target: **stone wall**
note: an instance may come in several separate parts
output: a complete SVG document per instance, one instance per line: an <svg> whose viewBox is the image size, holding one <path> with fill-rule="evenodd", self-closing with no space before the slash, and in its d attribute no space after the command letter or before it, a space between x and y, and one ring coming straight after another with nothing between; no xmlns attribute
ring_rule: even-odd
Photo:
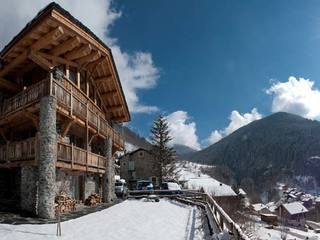
<svg viewBox="0 0 320 240"><path fill-rule="evenodd" d="M66 171L59 169L57 169L56 172L56 194L60 194L61 192L65 192L67 195L72 197L73 198L77 199L79 195L77 191L78 191L77 186L78 188L77 181L78 175L76 172Z"/></svg>
<svg viewBox="0 0 320 240"><path fill-rule="evenodd" d="M21 195L20 206L22 211L25 211L36 215L38 213L37 211L37 207L38 185L38 171L37 167L31 166L25 166L21 167L21 174L20 197Z"/></svg>
<svg viewBox="0 0 320 240"><path fill-rule="evenodd" d="M63 192L75 199L80 200L81 193L80 192L80 188L81 190L80 184L79 177L82 176L84 180L84 197L85 199L90 195L93 193L99 193L99 187L100 189L99 180L99 175L97 174L88 174L81 172L75 172L58 169L56 171L56 194Z"/></svg>
<svg viewBox="0 0 320 240"><path fill-rule="evenodd" d="M99 176L96 174L87 174L85 182L85 198L86 198L92 194L95 193L99 193Z"/></svg>

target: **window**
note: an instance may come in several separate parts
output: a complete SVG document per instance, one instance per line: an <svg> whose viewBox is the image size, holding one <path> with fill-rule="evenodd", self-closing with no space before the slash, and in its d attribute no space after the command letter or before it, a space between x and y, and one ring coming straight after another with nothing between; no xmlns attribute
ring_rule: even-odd
<svg viewBox="0 0 320 240"><path fill-rule="evenodd" d="M140 151L138 155L141 159L144 155L144 152L142 151Z"/></svg>
<svg viewBox="0 0 320 240"><path fill-rule="evenodd" d="M128 164L128 171L134 171L135 170L135 166L134 161L129 161Z"/></svg>
<svg viewBox="0 0 320 240"><path fill-rule="evenodd" d="M69 80L73 82L75 84L77 84L77 73L76 69L72 68L70 68L69 71Z"/></svg>

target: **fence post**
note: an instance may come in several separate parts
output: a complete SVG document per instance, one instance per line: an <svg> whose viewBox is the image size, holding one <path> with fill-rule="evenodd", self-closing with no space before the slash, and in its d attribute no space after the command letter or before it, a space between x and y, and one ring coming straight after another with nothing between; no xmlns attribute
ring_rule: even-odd
<svg viewBox="0 0 320 240"><path fill-rule="evenodd" d="M74 165L74 146L72 142L71 147L71 169L73 169Z"/></svg>

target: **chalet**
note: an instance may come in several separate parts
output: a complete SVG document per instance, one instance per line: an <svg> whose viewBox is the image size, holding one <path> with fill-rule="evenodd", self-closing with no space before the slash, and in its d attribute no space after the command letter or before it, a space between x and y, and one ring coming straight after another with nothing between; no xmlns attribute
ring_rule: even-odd
<svg viewBox="0 0 320 240"><path fill-rule="evenodd" d="M159 172L157 169L156 161L154 157L150 151L142 148L136 150L126 154L120 158L120 174L121 178L125 179L130 189L134 189L138 180L148 180L152 181L154 186L159 186Z"/></svg>
<svg viewBox="0 0 320 240"><path fill-rule="evenodd" d="M278 210L279 215L283 222L286 224L298 227L304 227L305 225L306 217L306 213L309 211L299 202L290 202L292 203L287 203L281 204Z"/></svg>
<svg viewBox="0 0 320 240"><path fill-rule="evenodd" d="M123 149L124 143L122 137L113 127L117 124L129 121L130 117L125 98L111 51L97 36L68 12L55 3L51 3L19 32L0 53L0 164L0 205L11 203L16 208L33 213L43 218L54 218L54 202L56 194L63 191L81 202L92 193L100 193L106 203L114 199L114 152Z"/></svg>

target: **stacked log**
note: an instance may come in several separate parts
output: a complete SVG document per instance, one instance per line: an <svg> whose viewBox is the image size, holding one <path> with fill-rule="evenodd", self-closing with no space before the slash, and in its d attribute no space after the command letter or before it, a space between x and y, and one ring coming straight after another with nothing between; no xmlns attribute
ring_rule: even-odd
<svg viewBox="0 0 320 240"><path fill-rule="evenodd" d="M84 204L88 206L95 206L102 202L102 199L99 194L95 193L92 194L86 199Z"/></svg>
<svg viewBox="0 0 320 240"><path fill-rule="evenodd" d="M68 196L65 192L61 192L60 194L55 197L55 205L56 211L58 211L61 213L66 213L72 211L74 211L76 208L76 200Z"/></svg>

